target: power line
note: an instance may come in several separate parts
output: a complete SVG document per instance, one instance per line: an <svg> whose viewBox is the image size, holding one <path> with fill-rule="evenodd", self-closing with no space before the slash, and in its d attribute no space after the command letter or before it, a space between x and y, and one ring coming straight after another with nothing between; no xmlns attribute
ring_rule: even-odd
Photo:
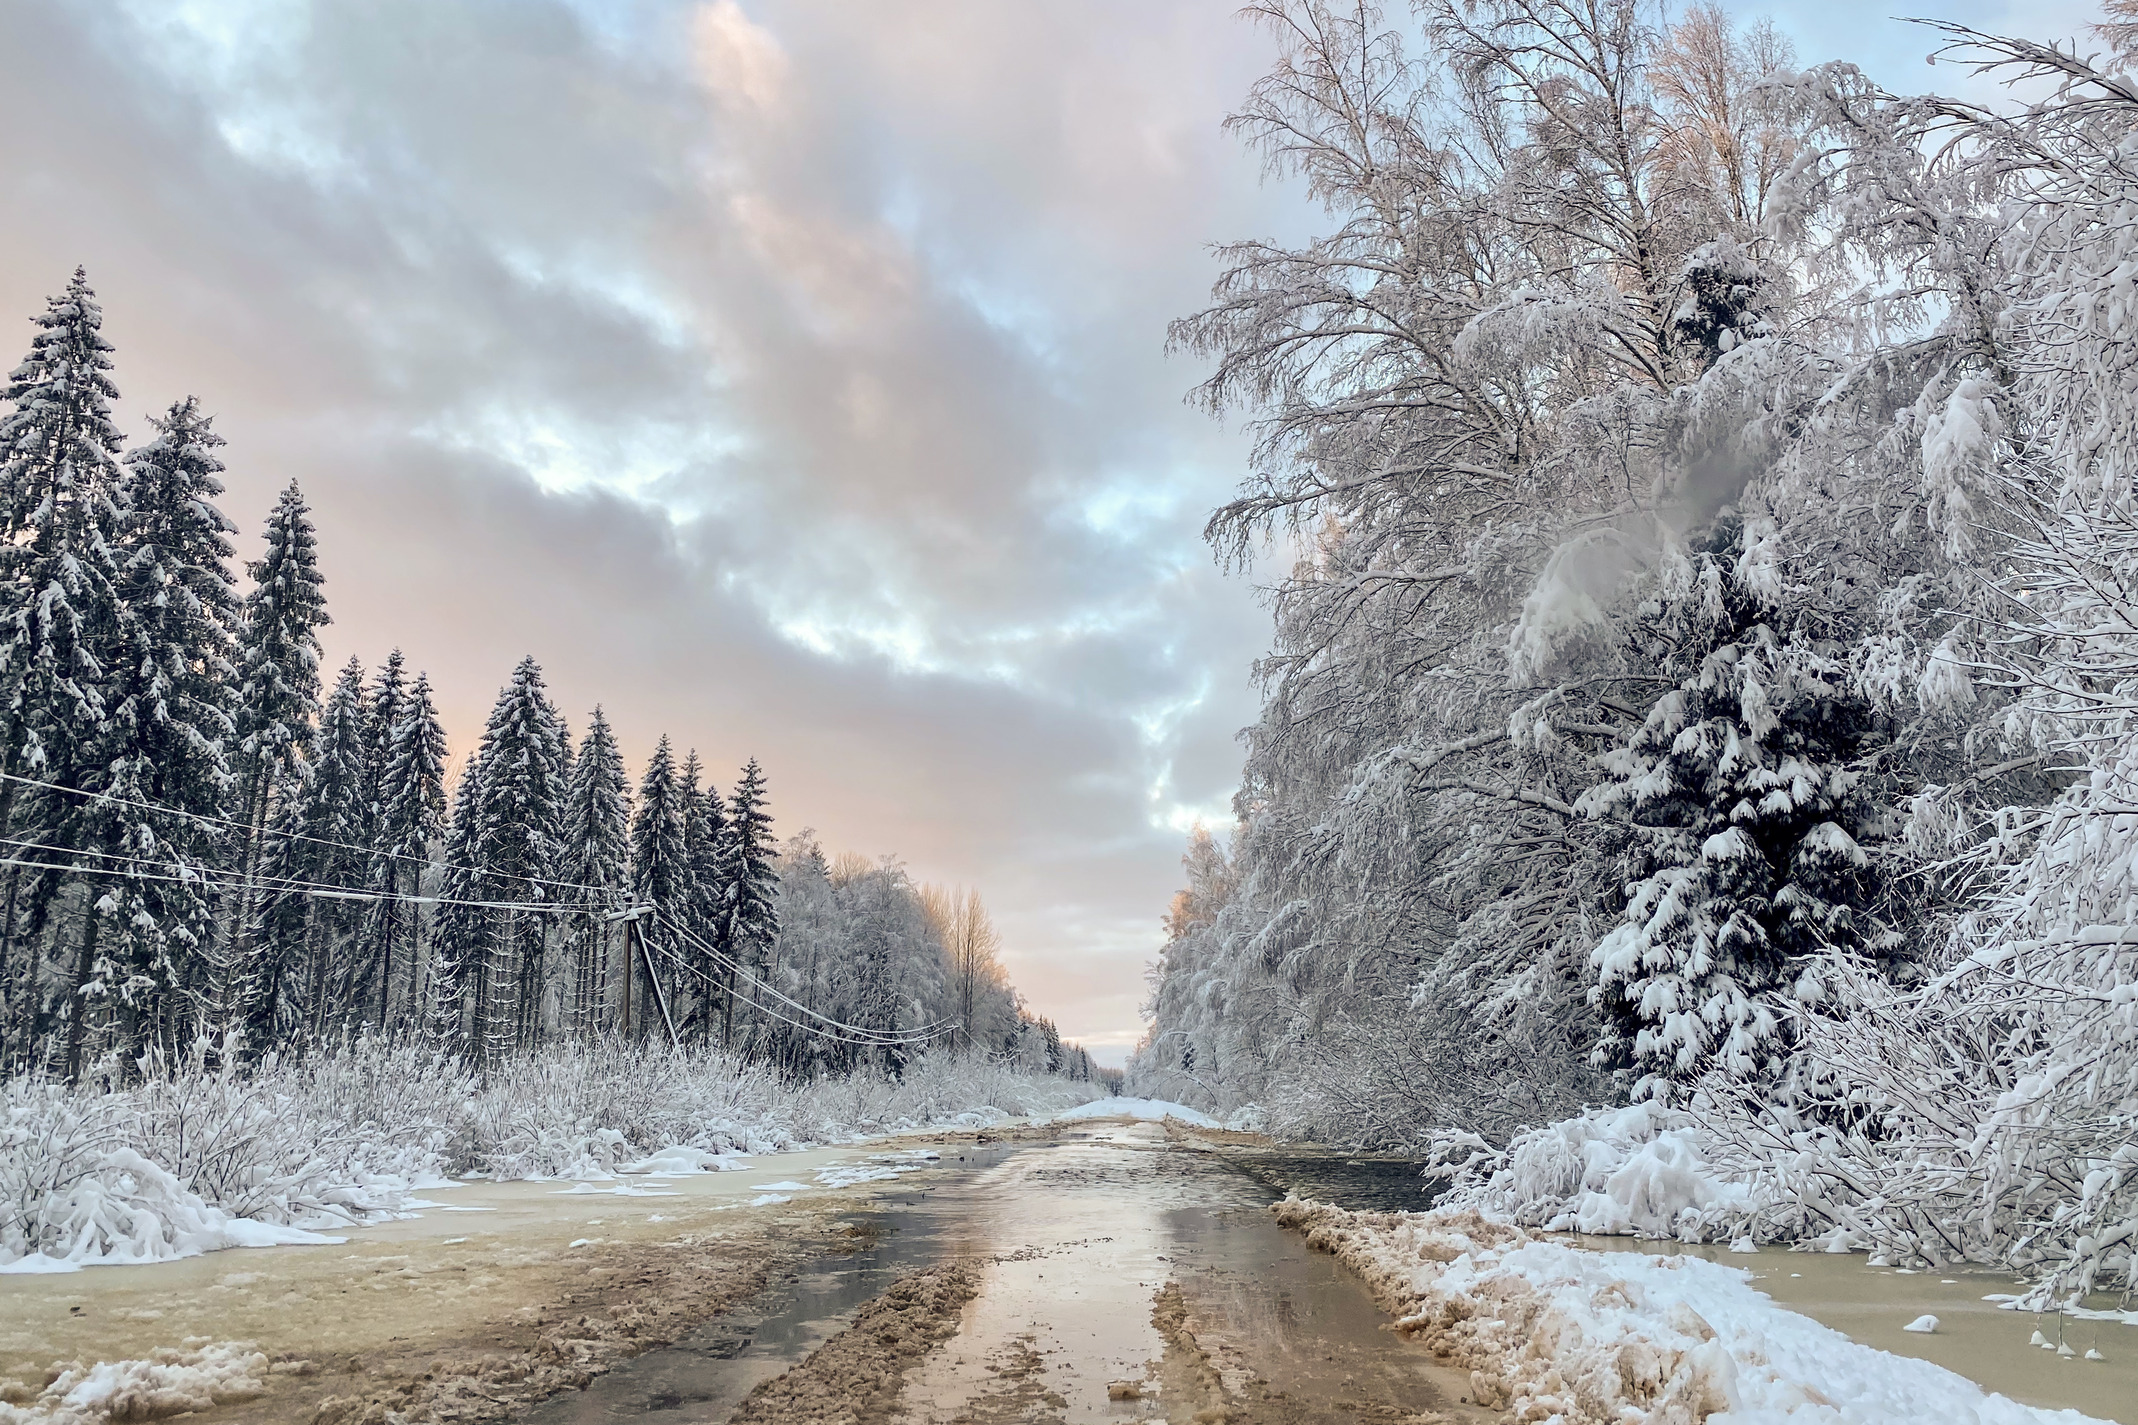
<svg viewBox="0 0 2138 1425"><path fill-rule="evenodd" d="M770 1018L789 1025L815 1037L869 1047L902 1047L929 1043L941 1035L943 1021L927 1030L894 1037L864 1027L848 1025L827 1018L804 1006L798 1007L824 1021L830 1028L803 1023L778 1012L728 987L722 987L726 993ZM664 946L661 952L679 967L689 971L712 986L718 981ZM763 984L752 977L752 983Z"/></svg>
<svg viewBox="0 0 2138 1425"><path fill-rule="evenodd" d="M230 818L107 793L94 791L1 771L0 779L95 801L109 802L248 832L252 829L247 824ZM262 834L357 852L367 856L415 863L419 868L432 866L480 875L493 874L488 868L436 861L410 853L385 851L357 844L268 826L261 828ZM622 888L591 886L543 876L516 876L511 878L598 895L615 896Z"/></svg>
<svg viewBox="0 0 2138 1425"><path fill-rule="evenodd" d="M70 856L91 856L121 864L126 869L20 858L0 858L0 865L67 874L201 884L227 892L235 887L235 874L224 868L200 867L87 848L71 848L18 839L0 839L0 845L23 850L42 850ZM255 878L255 884L267 891L310 896L325 899L463 907L534 913L583 913L599 907L591 903L525 902L482 900L339 887L300 878L271 876ZM141 870L142 866L164 868L160 871Z"/></svg>
<svg viewBox="0 0 2138 1425"><path fill-rule="evenodd" d="M686 927L670 919L655 908L655 918L715 960L729 968L753 984L800 1012L832 1026L859 1034L881 1036L886 1032L843 1023L801 1003L758 977L740 962L700 938ZM940 1020L911 1033L935 1037L954 1024L949 1020ZM711 979L700 969L664 950L702 978ZM763 1009L752 1001L744 1000L754 1007ZM895 1042L909 1042L903 1038ZM722 988L732 994L728 987Z"/></svg>
<svg viewBox="0 0 2138 1425"><path fill-rule="evenodd" d="M845 1023L804 1004L754 975L748 968L656 909L656 920L772 998L821 1023L814 1025L798 1021L723 984L722 991L768 1017L817 1037L873 1047L900 1047L931 1042L953 1026L947 1019L901 1034ZM0 855L0 865L53 873L201 885L227 892L234 887L236 874L223 867L196 866L92 848L59 846L21 838L0 838L0 846L74 857L89 856L116 864L103 866ZM387 902L533 913L582 913L605 908L602 902L517 902L436 896L335 886L295 877L254 874L253 885L269 892L365 903ZM2 772L1 779L96 801L109 802L241 830L250 829L233 819ZM403 853L376 851L358 844L268 827L265 834L419 864L488 875L484 868L434 862ZM512 878L613 898L620 888L596 887L542 877ZM719 983L664 945L661 953L710 984Z"/></svg>

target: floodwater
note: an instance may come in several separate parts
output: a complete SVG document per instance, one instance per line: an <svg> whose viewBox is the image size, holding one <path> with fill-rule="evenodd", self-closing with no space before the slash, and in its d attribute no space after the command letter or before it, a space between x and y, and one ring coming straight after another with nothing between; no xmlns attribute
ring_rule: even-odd
<svg viewBox="0 0 2138 1425"><path fill-rule="evenodd" d="M1809 1253L1767 1248L1755 1254L1733 1254L1725 1248L1628 1239L1578 1237L1569 1240L1594 1249L1695 1255L1751 1271L1756 1286L1777 1302L1880 1350L1929 1360L2022 1403L2051 1408L2068 1408L2125 1425L2138 1425L2138 1325L2003 1310L1986 1296L2018 1293L2024 1288L2009 1276L1976 1270L1912 1271L1870 1266L1862 1253ZM1926 1313L1939 1318L1935 1333L1910 1333L1902 1328ZM2037 1329L2051 1345L2045 1348L2031 1344ZM2062 1357L2054 1348L2061 1340L2074 1354ZM2089 1349L2104 1359L2087 1360Z"/></svg>
<svg viewBox="0 0 2138 1425"><path fill-rule="evenodd" d="M1423 1177L1418 1160L1384 1155L1354 1155L1275 1148L1229 1149L1222 1154L1227 1164L1272 1190L1278 1198L1290 1193L1304 1199L1337 1205L1355 1211L1425 1211L1439 1194L1443 1184Z"/></svg>
<svg viewBox="0 0 2138 1425"><path fill-rule="evenodd" d="M1238 1419L1308 1425L1396 1420L1429 1409L1462 1421L1489 1417L1466 1402L1464 1379L1385 1327L1386 1318L1346 1270L1274 1223L1265 1206L1286 1190L1360 1210L1419 1209L1429 1201L1413 1163L1271 1150L1211 1153L1171 1143L1157 1124L1097 1122L1050 1142L971 1147L857 1219L862 1249L821 1260L753 1314L729 1314L678 1345L644 1355L525 1417L542 1425L627 1421L724 1423L755 1386L795 1366L844 1326L848 1315L905 1275L958 1257L985 1263L976 1297L963 1309L956 1335L907 1373L895 1425L1191 1421L1222 1400ZM1912 1273L1868 1267L1861 1256L1723 1250L1613 1238L1579 1240L1593 1249L1696 1253L1747 1270L1772 1298L1874 1347L1928 1359L2017 1400L2138 1425L2138 1328L2118 1322L2065 1321L2000 1310L1984 1296L2018 1290L2009 1279L1981 1273ZM1153 1310L1171 1298L1189 1330L1169 1340ZM2037 1326L2055 1343L2060 1329L2073 1357L2027 1344ZM1900 1328L1926 1312L1940 1318L1936 1334L1909 1334Z"/></svg>
<svg viewBox="0 0 2138 1425"><path fill-rule="evenodd" d="M1397 1419L1431 1408L1467 1420L1463 1380L1421 1348L1383 1329L1386 1318L1344 1269L1277 1225L1264 1209L1277 1193L1208 1154L1170 1145L1157 1125L1094 1123L1051 1143L970 1149L930 1191L910 1190L867 1218L874 1242L857 1253L820 1262L759 1317L730 1316L676 1346L640 1357L526 1417L546 1425L618 1421L721 1422L760 1383L795 1365L841 1327L843 1316L905 1274L957 1256L985 1263L976 1297L963 1310L957 1335L907 1374L898 1425L951 1425L951 1421L1112 1422L1189 1421L1224 1397L1255 1419L1294 1425ZM1162 1335L1153 1312L1167 1283L1175 1283L1190 1332L1188 1349Z"/></svg>

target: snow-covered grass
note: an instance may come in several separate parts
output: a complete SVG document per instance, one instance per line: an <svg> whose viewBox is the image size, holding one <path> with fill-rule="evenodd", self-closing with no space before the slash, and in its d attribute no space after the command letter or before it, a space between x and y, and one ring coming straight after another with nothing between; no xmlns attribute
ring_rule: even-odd
<svg viewBox="0 0 2138 1425"><path fill-rule="evenodd" d="M722 1166L721 1159L933 1126L983 1126L1013 1115L1054 1113L1098 1095L1092 1085L946 1057L925 1059L896 1077L872 1072L797 1084L718 1051L669 1050L605 1042L555 1046L514 1060L483 1079L455 1061L418 1048L367 1041L289 1062L273 1059L241 1071L226 1054L216 1068L203 1048L183 1064L146 1063L123 1084L104 1074L71 1086L32 1076L9 1081L0 1100L0 1272L186 1257L225 1247L320 1239L305 1234L391 1215L426 1181L472 1173L499 1179L601 1178L623 1171L677 1171Z"/></svg>
<svg viewBox="0 0 2138 1425"><path fill-rule="evenodd" d="M1732 1421L1875 1425L2084 1425L2088 1416L2019 1405L1934 1364L1878 1351L1784 1308L1755 1291L1746 1272L1696 1258L1589 1252L1533 1237L1528 1231L1461 1208L1413 1214L1356 1213L1290 1200L1275 1207L1281 1221L1306 1231L1312 1245L1335 1254L1364 1280L1397 1325L1470 1375L1475 1400L1519 1420L1571 1425L1617 1425L1621 1421L1696 1422L1725 1410Z"/></svg>

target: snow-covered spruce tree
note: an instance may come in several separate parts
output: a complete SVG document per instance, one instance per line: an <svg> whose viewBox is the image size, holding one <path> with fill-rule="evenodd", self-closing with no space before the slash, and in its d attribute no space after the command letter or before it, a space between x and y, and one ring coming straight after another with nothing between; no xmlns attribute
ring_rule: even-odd
<svg viewBox="0 0 2138 1425"><path fill-rule="evenodd" d="M480 1018L476 1010L489 961L494 928L490 914L480 905L489 892L480 858L484 800L483 748L479 745L461 768L442 845L439 884L440 903L431 924L426 991L422 999L424 1036L441 1049L474 1057L479 1051Z"/></svg>
<svg viewBox="0 0 2138 1425"><path fill-rule="evenodd" d="M102 312L79 268L63 293L49 300L28 355L0 391L11 408L0 425L0 701L0 812L0 823L12 837L65 852L84 838L82 793L102 777L93 760L108 718L104 689L121 632L116 552L119 433L110 418L112 346L101 337ZM14 1056L20 1061L49 1029L54 1009L65 1025L58 1066L70 1076L78 1071L91 1027L119 992L120 962L98 948L100 890L90 890L78 932L49 983L54 1000L45 1000L32 951L18 963L18 899L26 880L39 894L36 930L58 882L51 875L23 876L10 867L5 908L0 906L0 984L8 990Z"/></svg>
<svg viewBox="0 0 2138 1425"><path fill-rule="evenodd" d="M404 714L408 687L405 655L398 647L392 650L373 678L364 696L368 715L365 733L365 800L368 816L375 821L383 800L381 786L391 760L394 734Z"/></svg>
<svg viewBox="0 0 2138 1425"><path fill-rule="evenodd" d="M227 933L230 946L217 1012L235 1024L259 1024L274 1020L276 1011L262 1006L279 994L284 965L255 932L261 904L257 883L271 823L282 814L281 797L299 787L320 709L320 629L329 623L318 564L316 534L299 488L294 480L281 495L267 525L264 554L248 567L254 584L244 603L238 636L235 770L238 776L238 818L243 824L241 883Z"/></svg>
<svg viewBox="0 0 2138 1425"><path fill-rule="evenodd" d="M721 925L721 944L731 960L756 974L761 969L779 934L778 901L777 841L771 831L773 820L766 810L765 779L754 756L743 767L730 800L726 831L724 914ZM733 984L722 1007L722 1044L733 1047Z"/></svg>
<svg viewBox="0 0 2138 1425"><path fill-rule="evenodd" d="M322 1036L340 1029L349 1012L360 1011L365 998L354 942L362 903L314 895L316 889L359 893L368 885L370 864L366 787L370 742L364 666L353 657L340 673L321 713L311 755L279 797L259 861L258 928L253 962L258 980L248 1000L247 1041L263 1048L293 1037Z"/></svg>
<svg viewBox="0 0 2138 1425"><path fill-rule="evenodd" d="M693 881L692 908L694 933L723 956L733 956L729 941L728 911L734 885L734 837L724 793L717 782L709 781L700 794L697 825L689 842ZM697 977L697 988L705 997L701 1010L701 1033L709 1037L714 1014L728 1011L726 996L732 992L732 969L709 956L699 962L706 975ZM715 984L725 987L720 1005L715 1009L713 995Z"/></svg>
<svg viewBox="0 0 2138 1425"><path fill-rule="evenodd" d="M418 906L403 898L419 894L433 846L445 830L447 746L426 673L419 675L393 698L398 712L387 738L376 785L376 808L369 885L393 898L379 904L368 923L373 927L378 977L375 1023L387 1027L419 1020L426 990L420 948L425 941ZM385 692L383 686L373 694L374 713ZM396 1009L395 984L397 974L403 985Z"/></svg>
<svg viewBox="0 0 2138 1425"><path fill-rule="evenodd" d="M492 709L477 756L481 770L474 814L471 864L480 869L481 899L531 907L479 911L494 921L484 938L488 949L469 985L477 1021L471 1036L485 1064L499 1063L511 1050L533 1044L543 1030L547 933L552 917L534 907L561 899L552 882L561 852L560 822L570 770L570 748L560 719L550 702L539 667L530 656L522 660Z"/></svg>
<svg viewBox="0 0 2138 1425"><path fill-rule="evenodd" d="M592 1033L610 1026L612 928L603 913L624 908L631 888L631 822L624 766L613 733L598 704L576 756L562 814L558 876L574 897L589 902L587 911L572 921L568 943L572 981L569 1023L580 1033Z"/></svg>
<svg viewBox="0 0 2138 1425"><path fill-rule="evenodd" d="M663 1017L674 1009L668 992L674 981L672 967L688 944L677 934L678 926L687 926L693 883L686 839L687 795L676 768L669 738L663 733L640 781L631 829L631 883L634 905L652 908L651 923L641 922L638 928L643 948L654 957L650 970L644 953L631 956L623 987L634 1036L659 1038L668 1032Z"/></svg>
<svg viewBox="0 0 2138 1425"><path fill-rule="evenodd" d="M378 877L385 867L377 853L380 842L381 785L391 757L392 734L401 717L407 689L405 655L396 647L377 671L365 693L366 716L362 790L364 834L361 840L367 850L365 886L374 893L387 890ZM392 902L376 901L360 906L352 952L363 986L352 988L351 1011L357 1023L384 1024L383 1001L390 989L391 963L385 946L398 908Z"/></svg>
<svg viewBox="0 0 2138 1425"><path fill-rule="evenodd" d="M222 823L235 783L225 754L234 734L234 634L239 605L226 565L235 528L215 505L223 490L219 438L195 400L187 397L150 422L156 436L127 456L118 547L121 641L112 661L105 730L97 749L105 795L89 815L89 841L124 872L111 893L105 942L118 966L119 1048L129 1058L152 1046L179 1051L196 1025L192 998L213 986L216 893L209 874L235 842Z"/></svg>
<svg viewBox="0 0 2138 1425"><path fill-rule="evenodd" d="M1836 997L1821 971L1835 952L1888 963L1902 953L1906 938L1878 913L1879 882L1868 847L1899 832L1891 798L1873 796L1865 774L1893 733L1892 723L1852 686L1847 645L1803 628L1775 628L1737 577L1742 526L1726 517L1678 571L1680 598L1646 604L1648 640L1661 669L1680 675L1677 687L1656 702L1629 744L1597 759L1611 777L1582 795L1576 808L1623 831L1628 844L1619 856L1628 890L1624 921L1591 952L1609 1030L1598 1054L1637 1068L1649 1093L1692 1082L1710 1071L1773 1082L1782 1076L1791 1042L1787 1010L1821 1008Z"/></svg>
<svg viewBox="0 0 2138 1425"><path fill-rule="evenodd" d="M686 752L679 771L677 794L682 817L684 862L688 869L681 916L682 932L674 937L675 970L672 1009L679 1030L705 1043L719 1011L714 987L725 980L715 950L721 946L721 917L727 836L723 798L717 786L704 786L704 768L694 747Z"/></svg>

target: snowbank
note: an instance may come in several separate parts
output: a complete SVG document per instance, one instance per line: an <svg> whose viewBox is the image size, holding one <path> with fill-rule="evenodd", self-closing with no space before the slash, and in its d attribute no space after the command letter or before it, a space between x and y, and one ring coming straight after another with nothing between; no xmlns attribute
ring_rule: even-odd
<svg viewBox="0 0 2138 1425"><path fill-rule="evenodd" d="M1206 1114L1177 1103L1142 1098L1110 1097L1091 1101L1045 1119L1050 1122L1101 1118L1126 1117L1147 1121L1156 1121L1170 1118L1197 1127L1218 1128L1218 1122Z"/></svg>
<svg viewBox="0 0 2138 1425"><path fill-rule="evenodd" d="M1363 1279L1403 1331L1470 1373L1475 1400L1519 1419L1578 1425L1697 1422L1726 1410L1731 1421L1779 1425L2091 1425L2090 1416L2018 1405L1936 1365L1875 1350L1777 1305L1751 1287L1749 1273L1700 1259L1591 1252L1540 1239L1469 1210L1441 1209L1422 1214L1360 1214L1291 1199L1272 1208L1284 1224L1304 1230L1313 1246L1333 1253Z"/></svg>
<svg viewBox="0 0 2138 1425"><path fill-rule="evenodd" d="M68 1365L34 1397L0 1403L0 1425L100 1425L112 1421L148 1421L209 1409L218 1404L254 1399L268 1391L268 1359L245 1341L195 1345L183 1350L160 1350L151 1359Z"/></svg>

